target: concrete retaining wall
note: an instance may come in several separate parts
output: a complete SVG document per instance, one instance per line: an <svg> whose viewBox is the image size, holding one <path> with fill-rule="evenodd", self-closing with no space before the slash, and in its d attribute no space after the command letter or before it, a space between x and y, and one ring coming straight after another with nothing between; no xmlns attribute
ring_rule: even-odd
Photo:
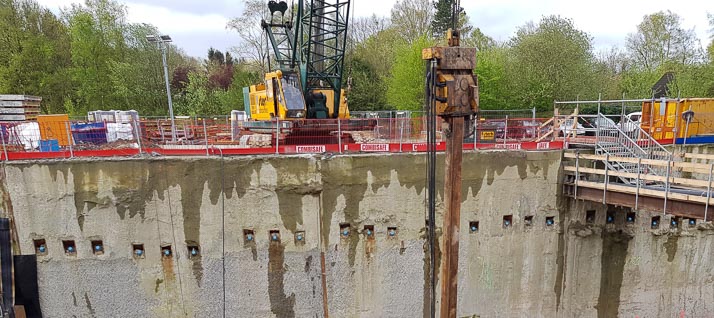
<svg viewBox="0 0 714 318"><path fill-rule="evenodd" d="M22 255L35 253L34 239L46 239L48 250L38 263L41 304L46 317L179 317L268 317L322 317L326 309L331 317L419 317L428 315L428 255L425 244L425 157L421 155L389 155L199 158L177 158L16 162L4 164L0 182L5 213L14 215ZM592 207L560 198L560 151L544 152L492 152L466 153L464 159L459 291L459 316L503 317L508 316L552 317L591 316L671 316L685 310L688 315L706 316L714 312L712 301L711 231L704 226L684 231L650 231L647 216L638 217L638 225L604 225L604 207L597 206L599 222L584 225L584 212ZM62 240L75 240L78 249L75 257L64 254ZM105 254L93 255L90 241L103 241ZM145 258L132 257L135 244L144 244ZM161 257L162 247L171 245L173 257ZM503 228L504 215L512 215L513 226ZM188 246L198 246L200 254L190 258ZM470 233L469 222L479 222L479 232ZM279 232L279 242L270 242L270 230ZM374 227L374 236L368 236L364 226ZM251 231L256 239L248 241L245 234ZM323 290L322 270L326 276Z"/></svg>

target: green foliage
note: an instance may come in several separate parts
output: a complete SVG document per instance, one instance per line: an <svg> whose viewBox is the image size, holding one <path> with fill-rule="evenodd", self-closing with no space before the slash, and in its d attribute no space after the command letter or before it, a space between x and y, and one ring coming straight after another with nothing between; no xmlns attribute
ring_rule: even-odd
<svg viewBox="0 0 714 318"><path fill-rule="evenodd" d="M425 63L421 57L422 48L432 46L433 42L427 36L422 36L409 45L404 45L396 49L396 57L391 71L391 75L388 79L387 100L389 105L399 110L408 110L417 111L423 109L425 96L424 88L425 76Z"/></svg>
<svg viewBox="0 0 714 318"><path fill-rule="evenodd" d="M689 64L698 62L702 54L694 29L685 29L681 26L682 20L680 16L670 11L660 11L644 17L642 22L638 25L636 33L628 35L627 40L627 48L635 65L643 68L647 70L653 70L669 62L675 62L685 64Z"/></svg>
<svg viewBox="0 0 714 318"><path fill-rule="evenodd" d="M351 61L350 68L351 87L348 93L348 104L351 111L367 111L388 110L392 109L388 105L386 97L386 85L383 76L365 62L356 58Z"/></svg>
<svg viewBox="0 0 714 318"><path fill-rule="evenodd" d="M65 27L59 19L47 9L41 7L33 2L26 2L14 3L3 3L0 13L3 17L0 21L0 53L0 90L4 92L13 92L21 94L37 95L45 97L41 106L45 112L55 112L62 111L65 97L71 93L71 81L67 81L68 74L66 69L70 63L68 51L69 45Z"/></svg>
<svg viewBox="0 0 714 318"><path fill-rule="evenodd" d="M74 115L84 115L87 111L105 109L136 109L143 115L166 115L168 111L160 50L155 45L147 42L145 36L151 34L160 34L156 28L147 24L131 24L126 22L126 8L114 0L91 0L82 5L76 4L62 12L61 19L32 0L0 0L0 89L3 93L37 95L42 97L42 110L46 113L68 113ZM195 63L174 47L168 46L168 69Z"/></svg>
<svg viewBox="0 0 714 318"><path fill-rule="evenodd" d="M528 108L535 107L540 111L551 109L554 100L565 100L586 94L593 83L592 69L593 59L591 39L589 35L575 28L572 20L567 19L556 16L549 16L543 18L538 25L527 25L519 29L515 38L511 39L512 60L507 67L507 73L511 94L515 95L515 102L519 104L518 108Z"/></svg>
<svg viewBox="0 0 714 318"><path fill-rule="evenodd" d="M510 95L507 88L508 84L507 79L506 68L509 58L509 49L505 47L495 47L485 50L480 50L477 54L477 64L476 73L478 77L480 103L480 109L499 109L520 108L518 107L511 107L509 99Z"/></svg>
<svg viewBox="0 0 714 318"><path fill-rule="evenodd" d="M447 30L452 27L453 23L452 22L453 4L454 0L435 0L434 3L435 12L433 21L431 22L432 32L438 37L443 37Z"/></svg>

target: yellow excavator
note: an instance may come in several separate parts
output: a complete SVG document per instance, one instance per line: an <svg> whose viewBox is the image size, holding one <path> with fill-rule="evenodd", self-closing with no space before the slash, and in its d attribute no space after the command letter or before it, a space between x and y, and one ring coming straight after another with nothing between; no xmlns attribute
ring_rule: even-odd
<svg viewBox="0 0 714 318"><path fill-rule="evenodd" d="M349 110L344 90L340 90L338 109L335 113L335 91L330 89L312 89L303 95L298 78L295 73L289 73L284 74L281 70L265 73L264 82L249 87L249 112L251 119L259 121L285 120L292 119L315 119L338 118L344 119L349 118Z"/></svg>
<svg viewBox="0 0 714 318"><path fill-rule="evenodd" d="M344 52L346 47L350 0L298 0L288 16L288 4L284 1L271 0L267 3L270 14L269 21L261 20L261 26L267 38L270 53L268 69L272 70L264 75L264 82L244 89L244 96L249 102L245 103L246 111L253 121L263 121L309 119L349 119L349 110L343 86ZM275 61L275 67L271 68L270 61Z"/></svg>

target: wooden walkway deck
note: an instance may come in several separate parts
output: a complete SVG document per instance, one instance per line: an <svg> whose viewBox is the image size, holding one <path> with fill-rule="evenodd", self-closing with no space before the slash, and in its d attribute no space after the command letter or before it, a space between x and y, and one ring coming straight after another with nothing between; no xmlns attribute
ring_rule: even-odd
<svg viewBox="0 0 714 318"><path fill-rule="evenodd" d="M678 158L683 161L643 159L566 152L564 155L563 168L565 174L564 187L564 194L573 198L599 202L612 205L628 207L638 210L642 210L710 221L714 219L714 199L712 193L714 163L692 162L698 160L714 162L714 155L687 154ZM599 161L622 162L652 167L659 167L668 172L666 176L641 173L635 173L609 170L606 164L602 170L592 164ZM620 178L627 178L633 180L632 184L623 183Z"/></svg>

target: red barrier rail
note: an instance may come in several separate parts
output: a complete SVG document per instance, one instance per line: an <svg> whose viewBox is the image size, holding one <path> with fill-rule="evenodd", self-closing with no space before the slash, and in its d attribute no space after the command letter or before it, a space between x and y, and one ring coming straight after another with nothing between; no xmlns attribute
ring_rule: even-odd
<svg viewBox="0 0 714 318"><path fill-rule="evenodd" d="M247 155L270 154L389 152L426 152L425 118L368 118L336 120L309 120L274 122L232 122L195 119L177 120L175 128L176 140L172 138L170 120L145 120L121 123L72 121L45 123L32 122L0 123L0 140L2 144L0 160L54 159L89 157L134 156L144 154L171 156ZM489 149L508 149L531 150L563 149L563 141L534 141L551 128L540 127L546 119L495 119L472 122L467 136L464 141L464 150ZM437 150L444 150L440 130L437 134Z"/></svg>

